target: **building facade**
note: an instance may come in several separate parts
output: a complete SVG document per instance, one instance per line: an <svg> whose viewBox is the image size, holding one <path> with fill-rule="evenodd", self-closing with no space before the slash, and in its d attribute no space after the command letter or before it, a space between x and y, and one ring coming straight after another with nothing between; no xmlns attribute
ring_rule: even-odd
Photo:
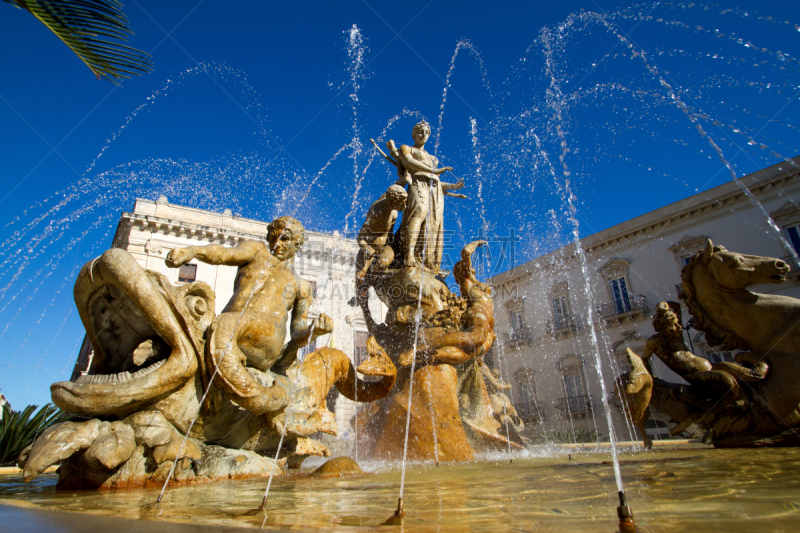
<svg viewBox="0 0 800 533"><path fill-rule="evenodd" d="M643 215L580 240L581 254L573 243L491 278L497 290L495 313L498 341L492 354L493 363L514 387L514 401L532 436L592 440L593 432L605 437L609 433L602 401L603 393L609 399L616 438L624 440L637 438L626 418L622 404L613 397L613 380L628 369L625 360L626 347L641 355L647 339L655 333L650 322L657 302L678 299L681 270L691 256L703 250L707 239L730 250L747 254L783 258L793 269L786 282L776 285L760 285L750 288L755 292L800 297L800 273L792 252L800 251L800 157L793 164L779 164L739 179L758 202L754 203L736 183L730 182ZM706 343L702 333L685 328L686 341L694 353L715 362L732 359L734 353L716 351ZM668 438L669 418L653 409L647 428L654 438ZM654 364L654 375L670 381L682 381L659 361ZM779 226L784 243L767 221L765 213ZM596 365L599 356L605 392ZM683 323L691 317L683 306Z"/></svg>
<svg viewBox="0 0 800 533"><path fill-rule="evenodd" d="M144 268L163 274L172 283L177 285L198 280L209 284L216 294L216 314L220 313L232 295L237 267L205 264L195 259L180 268L168 268L164 260L172 248L213 244L235 247L244 240L266 240L268 222L244 218L233 214L227 209L219 213L172 204L164 196L156 201L137 199L133 210L122 214L111 247L126 249ZM354 240L341 237L337 232L331 235L306 230L304 243L295 255L295 268L299 275L311 283L315 301L309 311L310 320L324 313L333 319L334 333L317 338L315 347L310 345L303 349L301 357L319 346L334 346L352 357L366 357L367 327L359 307L348 306L348 301L355 296L355 262L358 246ZM350 440L353 435L348 423L355 411L354 403L334 393L330 398L329 408L335 412L340 438ZM85 339L72 375L73 380L88 369L91 359L91 347ZM387 307L373 295L369 303L374 316L384 316Z"/></svg>

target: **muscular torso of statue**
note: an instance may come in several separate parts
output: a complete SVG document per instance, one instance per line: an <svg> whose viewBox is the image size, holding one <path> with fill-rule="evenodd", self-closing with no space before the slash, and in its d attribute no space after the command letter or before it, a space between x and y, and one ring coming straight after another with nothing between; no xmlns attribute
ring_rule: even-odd
<svg viewBox="0 0 800 533"><path fill-rule="evenodd" d="M643 360L648 361L650 356L654 354L658 356L669 368L679 375L683 377L694 374L698 372L710 371L712 367L711 363L707 360L703 358L695 356L688 348L681 338L672 339L660 333L649 338L646 344Z"/></svg>
<svg viewBox="0 0 800 533"><path fill-rule="evenodd" d="M234 286L234 294L222 313L241 313L240 326L239 347L246 357L248 365L265 371L274 365L280 357L286 339L288 315L298 301L308 300L309 306L311 297L309 283L297 277L289 270L282 268L281 264L262 243L254 243L258 248L251 261L239 267ZM275 287L282 288L276 291Z"/></svg>

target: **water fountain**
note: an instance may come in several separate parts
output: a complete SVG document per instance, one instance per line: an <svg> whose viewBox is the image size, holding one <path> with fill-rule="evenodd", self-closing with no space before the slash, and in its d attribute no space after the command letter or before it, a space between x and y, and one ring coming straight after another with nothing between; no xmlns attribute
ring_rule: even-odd
<svg viewBox="0 0 800 533"><path fill-rule="evenodd" d="M452 436L442 427L440 404L430 400L441 392L442 376L422 376L431 372L430 359L443 355L436 352L451 345L435 345L440 336L425 333L437 313L453 306L445 306L454 291L442 291L435 276L439 273L428 264L433 255L423 246L418 261L423 264L408 269L389 263L383 273L367 270L368 284L390 299L394 275L402 279L401 287L415 289L404 292L402 301L392 301L394 317L401 316L405 336L398 343L390 339L399 335L386 329L376 329L371 361L377 368L361 368L361 373L378 375L383 385L395 379L379 348L385 348L398 368L396 390L402 391L382 402L405 400L405 406L429 398L421 411L427 418L416 434L426 446L415 449L407 435L415 433L409 417L414 410L395 402L392 428L394 450L384 450L384 462L374 462L366 457L382 442L378 435L369 443L373 429L371 413L363 411L359 423L360 463L373 473L368 477L323 482L301 476L167 488L159 510L148 507L155 500L152 491L110 493L91 505L89 496L51 495L52 477L22 489L13 484L3 493L13 497L19 489L30 493L31 499L43 503L57 502L64 509L93 508L95 511L129 517L168 517L171 520L203 519L209 523L285 527L291 524L309 528L375 526L389 516L400 486L400 497L405 497L405 525L415 530L462 530L467 523L477 531L536 524L544 529L611 530L616 524L612 508L620 506L625 516L626 501L615 501L623 479L638 517L644 512L646 527L654 528L657 520L668 524L699 524L683 511L703 509L700 496L711 495L716 502L738 501L728 490L729 472L721 463L744 459L731 450L714 455L707 449L623 459L621 465L602 465L603 455L580 456L578 465L553 448L511 451L515 462L508 464L509 447L524 446L522 439L514 440L507 418L492 428L488 441L500 444L498 452L480 448L480 457L488 461L458 467L433 464L470 456L448 456L445 451ZM498 111L497 121L481 129L476 120L468 121L465 147L449 147L445 154L446 138L440 134L455 56L449 71L439 116L434 153L445 161L469 160L473 165L456 165L460 176L466 176L468 190L475 192L471 207L452 202L452 219L462 245L475 240L473 234L489 235L497 231L493 215L503 206L519 217L520 227L533 228L543 206L563 214L546 230L552 241L542 245L533 238L524 244L530 254L577 242L580 236L581 204L586 196L577 176L590 170L572 155L576 149L570 130L570 106L594 92L595 97L605 91L631 94L631 86L597 83L590 91L572 94L561 88L568 84L559 66L568 38L580 32L574 28L603 27L627 49L632 59L642 61L646 72L664 89L680 114L689 113L689 124L697 121L713 123L714 119L697 110L689 110L674 84L668 82L650 58L610 23L614 17L576 13L565 25L543 31L538 41L545 57L545 97L519 112ZM3 306L19 314L26 311L24 302L19 307L7 307L12 302L20 302L30 288L43 286L34 279L50 277L53 267L63 263L66 254L74 252L82 239L73 239L39 271L28 277L25 265L45 256L48 247L64 238L64 230L79 219L104 210L103 198L88 203L77 188L32 209L8 227L14 231L7 239L9 252L1 263L9 282L3 290ZM353 140L339 149L320 171L307 176L286 176L286 192L273 210L302 220L311 207L325 201L332 183L326 180L328 164L335 165L342 154L350 155L354 162L353 202L313 223L319 227L343 222L347 231L369 202L386 189L387 166L374 163L375 153L365 154L361 137L365 126L353 123ZM157 279L146 280L154 297L141 305L179 309L172 312L172 333L181 349L182 360L195 359L202 371L187 379L195 391L210 392L229 369L225 369L225 356L207 359L203 343L214 342L215 337L202 337L211 319L206 312L211 296L200 285L176 294ZM199 476L183 457L210 455L214 452L196 448L187 439L195 410L169 420L169 426L159 420L131 420L130 430L120 425L93 424L98 427L82 430L92 434L94 441L116 439L116 442L131 442L125 437L146 427L161 431L149 446L145 443L142 457L156 454L170 466L153 479L161 489L164 479ZM299 370L279 384L295 409L287 411L292 420L268 419L257 429L272 440L263 447L278 451L288 427L308 431L325 425L325 413L309 409L336 380L307 384L315 392L299 401L294 394L303 388L297 385L312 376L313 365L337 366L342 387L353 386L356 373L331 351L304 363L307 372ZM742 463L738 481L742 485L758 485L757 478L767 471L770 481L761 484L762 494L773 494L790 480L797 460L791 451L767 451L755 459L756 466L748 468ZM136 185L151 182L154 190L164 191L163 176L183 177L184 181L171 185L173 192L188 184L186 164L166 161L138 162L102 174L113 185L137 176ZM95 290L95 283L125 303L122 278L98 272L113 272L114 262L122 259L103 256L105 258L84 268L87 291ZM491 305L482 296L479 282L471 271L473 248L467 247L457 280L463 293L471 296L462 313L481 312L481 306ZM192 175L231 174L230 169L247 171L270 166L269 159L256 157L229 165L225 162L196 169ZM234 456L219 455L219 462L244 472L259 460L260 471L273 470L274 462L236 451ZM778 505L750 502L741 513L768 514L775 523L791 523L793 510ZM550 188L555 201L549 204L537 198L520 177L531 171L549 177L542 188ZM403 110L390 120L377 138L382 143L396 124L402 129L422 118L418 112ZM232 192L215 201L217 190L192 187L196 203L239 205ZM362 83L360 36L351 34L353 87ZM297 460L320 450L312 442L291 438L290 452ZM361 400L377 399L382 393L370 393L377 386L367 380L352 388L352 396ZM596 370L604 387L602 330L595 334ZM268 514L253 518L244 513L267 498L263 489L270 490ZM755 150L775 150L766 144L762 149L754 134L739 127L736 134L755 143ZM249 404L252 397L231 385L226 390L240 401L236 405ZM262 376L246 384L262 392L274 385ZM465 371L480 385L485 378L478 363ZM476 413L488 397L478 384L475 391L480 400L472 404ZM221 328L220 347L231 343L235 327L226 332ZM214 392L199 395L199 405L215 403ZM670 492L693 503L672 507ZM102 218L82 229L85 235L102 226ZM561 491L555 498L547 495L546 486L561 486ZM365 180L369 167L381 176L380 180ZM474 48L460 42L456 51L476 53ZM91 458L111 464L116 459L94 454ZM655 25L672 26L672 19L648 21ZM797 62L783 53L775 62ZM68 280L54 289L60 294L72 281ZM244 308L232 310L237 324ZM204 428L214 429L215 420L203 421ZM409 452L416 461L398 463ZM729 531L748 526L729 522ZM44 223L53 229L40 233L37 228ZM644 88L637 98L653 97ZM527 67L518 68L516 76L523 77ZM210 461L205 469L222 468ZM585 287L591 302L593 287ZM760 52L777 59L777 52ZM257 435L249 432L242 437L247 440ZM149 374L159 374L166 363ZM611 444L615 464L618 452ZM88 246L101 246L102 238ZM66 215L73 205L84 204ZM471 295L469 284L479 288ZM424 339L424 345L408 339ZM473 452L478 447L466 440ZM107 383L89 383L107 388ZM424 242L431 234L421 233ZM461 336L474 331L457 331ZM613 431L610 419L606 431ZM632 16L624 11L618 17ZM313 326L306 333L313 336Z"/></svg>

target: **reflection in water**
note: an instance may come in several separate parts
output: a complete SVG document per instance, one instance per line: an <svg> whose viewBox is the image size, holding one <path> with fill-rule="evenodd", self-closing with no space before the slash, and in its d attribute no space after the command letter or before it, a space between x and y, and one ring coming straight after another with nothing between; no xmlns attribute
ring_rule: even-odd
<svg viewBox="0 0 800 533"><path fill-rule="evenodd" d="M456 466L410 465L408 469L405 530L424 532L503 531L616 531L616 489L608 455L580 455L572 450L572 462L564 456L531 459L515 458L513 465L502 459ZM800 530L800 449L724 450L686 447L682 449L623 456L621 466L627 493L641 531L653 532L685 530L734 532ZM243 514L262 501L264 479L239 480L171 489L160 505L153 506L158 489L105 492L54 492L56 476L51 473L24 485L18 476L0 476L0 503L4 499L24 500L44 508L112 516L258 528L263 517ZM276 477L272 489L266 529L346 531L388 531L379 526L394 509L400 472L396 469L387 471L378 464L365 464L365 470L376 472L368 476L342 479L314 479L303 476Z"/></svg>

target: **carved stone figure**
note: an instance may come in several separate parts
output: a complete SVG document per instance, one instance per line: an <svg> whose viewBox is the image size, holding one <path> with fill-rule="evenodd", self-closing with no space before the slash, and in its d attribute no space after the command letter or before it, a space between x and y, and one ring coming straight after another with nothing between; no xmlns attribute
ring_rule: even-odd
<svg viewBox="0 0 800 533"><path fill-rule="evenodd" d="M441 266L443 254L444 195L464 198L464 196L449 193L449 191L461 189L464 185L463 180L453 184L441 182L439 175L453 169L448 166L438 168L438 159L425 151L424 146L431 134L430 127L427 122L423 121L414 126L412 133L414 146L401 145L399 150L392 152L397 156L398 173L403 173L397 183L409 186L407 205L401 228L404 250L404 266L413 266L422 264L433 272L434 277L438 273Z"/></svg>
<svg viewBox="0 0 800 533"><path fill-rule="evenodd" d="M368 270L374 265L380 270L387 268L393 262L395 254L391 244L394 226L400 212L405 208L407 197L405 189L398 185L392 185L382 196L371 205L358 235L358 242L360 249L356 259L357 281L362 285Z"/></svg>
<svg viewBox="0 0 800 533"><path fill-rule="evenodd" d="M656 307L656 314L653 320L653 326L657 333L648 339L642 358L647 369L652 374L649 362L651 356L656 355L673 371L691 384L705 384L707 389L711 388L713 394L720 385L732 393L730 400L735 399L739 392L739 386L734 376L712 364L707 359L694 355L686 345L683 339L680 304L676 302L659 302Z"/></svg>
<svg viewBox="0 0 800 533"><path fill-rule="evenodd" d="M398 238L393 243L395 259L391 264L357 274L358 298L368 328L380 345L387 347L389 357L400 366L397 385L387 398L375 402L360 412L352 424L358 425L359 452L374 458L395 459L402 457L410 402L410 423L408 427L408 457L414 460L464 461L473 459L475 451L520 448L527 442L519 433L524 426L495 376L488 374L481 358L491 349L495 340L492 288L476 279L471 258L477 247L486 244L483 240L470 243L461 251L461 259L454 267L453 275L459 285L461 295L452 294L439 275L443 254L444 196L466 198L452 192L463 187L463 180L453 184L440 182L439 176L452 168L439 166L438 160L423 149L431 133L429 125L423 121L413 127L414 145L397 148L391 139L386 145L390 155L384 154L373 140L376 149L396 167L399 178L394 186L408 186L408 198ZM388 308L382 324L371 315L366 298L370 286ZM487 388L487 380L491 382L492 395Z"/></svg>
<svg viewBox="0 0 800 533"><path fill-rule="evenodd" d="M439 364L444 363L456 365L466 362L475 357L483 356L491 347L495 339L492 293L491 287L475 279L475 271L472 266L471 257L477 247L487 245L486 241L476 241L464 247L461 253L461 259L454 267L454 276L467 302L467 306L461 317L462 326L457 329L445 327L427 327L419 331L417 348L411 347L400 356L399 363L404 366L410 365L412 356L416 352L419 362Z"/></svg>
<svg viewBox="0 0 800 533"><path fill-rule="evenodd" d="M627 414L638 431L647 449L652 449L653 443L644 425L649 415L648 409L652 393L653 381L650 368L628 347L626 354L630 372L622 375L619 380L615 380L615 394L620 400L625 402L627 409Z"/></svg>
<svg viewBox="0 0 800 533"><path fill-rule="evenodd" d="M491 369L481 361L480 364L480 371L484 378L492 407L496 415L502 424L509 424L514 427L517 432L521 432L524 428L524 423L519 417L517 412L510 399L504 391L510 391L512 386L500 379L500 371L497 369Z"/></svg>
<svg viewBox="0 0 800 533"><path fill-rule="evenodd" d="M263 242L247 241L232 249L217 245L173 249L165 259L168 266L176 268L195 258L207 263L238 266L233 296L222 312L213 322L209 334L208 365L218 372L221 385L235 402L255 415L267 415L269 419L289 403L287 388L276 382L264 387L247 369L250 368L265 372L274 367L286 368L296 360L297 350L320 336L330 333L333 329L330 318L322 314L309 325L307 317L312 300L311 285L296 274L293 267L295 251L304 243L304 227L292 217L282 217L269 224L267 240L270 249ZM286 335L286 323L291 312L290 341L284 346Z"/></svg>
<svg viewBox="0 0 800 533"><path fill-rule="evenodd" d="M378 381L366 382L359 379L347 355L332 348L321 348L298 362L296 350L315 336L331 330L330 320L322 316L308 327L306 313L311 300L308 284L291 270L291 257L302 240L302 225L286 217L272 223L269 234L270 252L263 243L246 242L234 249L215 247L173 251L169 262L176 266L194 258L239 265L235 293L222 315L214 317L214 292L201 281L174 288L163 275L143 269L129 253L115 248L83 266L75 285L75 302L95 354L87 374L73 382L54 383L51 388L54 403L66 411L92 419L82 422L69 422L48 428L20 457L25 479L32 479L50 465L61 461L59 488L112 488L163 483L167 479L183 482L269 474L281 434L286 435L279 462L296 468L307 455L330 455L328 448L308 437L318 431L336 434L333 416L327 409L325 398L333 385L346 397L361 402L373 401L389 393L397 375L394 365L373 337L367 342L368 358L357 369L363 375L376 377ZM291 340L283 346L286 331L283 322L291 311Z"/></svg>
<svg viewBox="0 0 800 533"><path fill-rule="evenodd" d="M753 293L746 288L759 283L783 283L790 267L779 259L740 254L716 246L709 240L703 252L692 258L682 271L682 298L693 316L696 329L703 332L709 344L725 350L750 350L735 356L734 362L700 366L683 344L664 344L664 337L652 342L653 352L661 357L658 346L680 347L680 358L673 360L690 385L671 384L655 377L650 403L680 423L672 432L683 431L700 435L717 446L752 446L800 444L796 429L800 424L800 363L798 345L800 336L795 327L800 319L800 300L784 296ZM669 306L665 305L658 311L667 319ZM659 336L669 330L672 326L659 331Z"/></svg>
<svg viewBox="0 0 800 533"><path fill-rule="evenodd" d="M462 296L452 295L439 280L423 273L419 267L404 267L390 277L394 286L421 292L393 298L384 286L378 286L377 291L389 304L386 321L379 325L367 315L367 323L382 345L389 347L389 356L401 366L396 391L385 399L372 404L358 416L360 451L367 456L385 459L402 458L409 401L411 395L411 423L408 429L408 457L417 460L461 461L473 460L475 451L523 447L526 442L519 434L523 427L508 397L496 388L493 397L487 388L481 357L490 350L495 339L492 293L490 286L477 280L471 259L474 252L485 241L475 241L462 250L461 259L454 267L454 276L459 284ZM415 367L412 390L410 377L412 361ZM503 416L510 417L508 426ZM415 327L417 317L421 325Z"/></svg>

